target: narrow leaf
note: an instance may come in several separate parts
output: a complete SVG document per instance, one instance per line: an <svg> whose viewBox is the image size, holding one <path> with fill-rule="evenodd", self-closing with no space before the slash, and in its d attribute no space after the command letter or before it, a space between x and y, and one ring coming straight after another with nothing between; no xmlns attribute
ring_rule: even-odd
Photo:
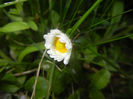
<svg viewBox="0 0 133 99"><path fill-rule="evenodd" d="M0 27L0 32L9 33L10 32L14 32L22 30L29 29L29 25L27 23L23 22L12 22L7 24L3 27L1 29Z"/></svg>
<svg viewBox="0 0 133 99"><path fill-rule="evenodd" d="M56 11L52 10L51 13L51 19L53 27L57 28L57 27L59 20L60 16L59 15Z"/></svg>
<svg viewBox="0 0 133 99"><path fill-rule="evenodd" d="M96 6L100 4L102 0L98 0L90 7L92 8L89 8L85 14L80 18L72 28L72 30L70 34L71 37L75 31L79 26L87 17L95 8Z"/></svg>
<svg viewBox="0 0 133 99"><path fill-rule="evenodd" d="M25 56L31 53L36 51L40 51L40 49L44 49L44 46L43 41L42 43L38 43L36 46L34 45L29 46L24 49L20 54L18 57L18 61L21 62Z"/></svg>
<svg viewBox="0 0 133 99"><path fill-rule="evenodd" d="M71 0L67 0L66 3L64 10L63 20L63 22L65 18L69 8L71 3Z"/></svg>
<svg viewBox="0 0 133 99"><path fill-rule="evenodd" d="M113 6L112 17L113 17L123 12L124 8L123 2L119 1L116 1ZM121 19L122 15L120 15L116 17L111 20L111 23L114 24L115 23L119 23Z"/></svg>
<svg viewBox="0 0 133 99"><path fill-rule="evenodd" d="M112 18L110 27L109 27L104 35L105 38L108 38L112 36L114 32L117 28L122 16L123 15L120 15L114 18ZM112 17L113 17L123 12L124 8L124 6L123 2L119 1L115 1L114 5L113 6L112 13Z"/></svg>
<svg viewBox="0 0 133 99"><path fill-rule="evenodd" d="M35 22L33 21L28 21L28 24L31 29L35 31L39 30L38 29L38 28Z"/></svg>

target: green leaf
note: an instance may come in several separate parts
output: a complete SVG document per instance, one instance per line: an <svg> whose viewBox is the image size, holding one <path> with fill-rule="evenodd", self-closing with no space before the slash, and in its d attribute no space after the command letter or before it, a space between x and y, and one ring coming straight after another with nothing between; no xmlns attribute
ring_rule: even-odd
<svg viewBox="0 0 133 99"><path fill-rule="evenodd" d="M92 90L90 90L89 97L89 99L105 99L105 98L102 92L98 90L94 89Z"/></svg>
<svg viewBox="0 0 133 99"><path fill-rule="evenodd" d="M41 18L40 17L40 21L41 21L39 25L39 32L41 33L45 33L45 29L46 31L48 27L48 20L46 18L45 20Z"/></svg>
<svg viewBox="0 0 133 99"><path fill-rule="evenodd" d="M0 62L4 60L5 59L6 60L11 61L11 60L1 49L0 51L0 57L4 59L2 59L0 59Z"/></svg>
<svg viewBox="0 0 133 99"><path fill-rule="evenodd" d="M17 78L17 80L19 83L19 84L23 85L26 79L26 76L21 76Z"/></svg>
<svg viewBox="0 0 133 99"><path fill-rule="evenodd" d="M9 14L18 15L20 14L18 10L14 8L12 8L9 10Z"/></svg>
<svg viewBox="0 0 133 99"><path fill-rule="evenodd" d="M5 59L0 59L0 66L4 66L8 65L8 61Z"/></svg>
<svg viewBox="0 0 133 99"><path fill-rule="evenodd" d="M7 67L0 67L0 74L5 68ZM0 63L0 65L1 65L1 64Z"/></svg>
<svg viewBox="0 0 133 99"><path fill-rule="evenodd" d="M38 28L35 22L33 21L28 21L28 24L31 29L35 31L39 30L38 29Z"/></svg>
<svg viewBox="0 0 133 99"><path fill-rule="evenodd" d="M91 62L97 55L88 49L85 49L83 52L85 56L85 61L87 62ZM93 50L97 52L97 50L96 46L90 46Z"/></svg>
<svg viewBox="0 0 133 99"><path fill-rule="evenodd" d="M44 48L44 43L42 42L40 43L39 43L35 45L34 44L25 48L20 54L18 57L18 61L21 62L25 56L33 52L40 51L40 49L43 50Z"/></svg>
<svg viewBox="0 0 133 99"><path fill-rule="evenodd" d="M13 22L6 24L6 25L1 28L0 27L0 32L2 32L6 33L19 31L27 29L29 29L29 25L27 23L23 22Z"/></svg>
<svg viewBox="0 0 133 99"><path fill-rule="evenodd" d="M47 80L46 81L43 77L39 77L38 80L36 88L36 95L35 93L36 97L35 95L36 98L34 99L41 99L45 97L47 93L48 87L49 84ZM36 77L32 77L26 82L25 87L25 89L31 92L32 92L33 88L32 90L34 84L35 78Z"/></svg>
<svg viewBox="0 0 133 99"><path fill-rule="evenodd" d="M57 24L58 26L60 16L59 15L56 11L52 10L51 13L51 18L52 24L54 28L57 28Z"/></svg>
<svg viewBox="0 0 133 99"><path fill-rule="evenodd" d="M109 82L111 76L110 72L104 69L101 69L101 70L95 73L92 77L91 82L91 86L97 89L102 89L106 87L106 86Z"/></svg>
<svg viewBox="0 0 133 99"><path fill-rule="evenodd" d="M23 18L18 16L12 15L8 15L9 18L13 21L23 21Z"/></svg>
<svg viewBox="0 0 133 99"><path fill-rule="evenodd" d="M23 19L20 15L19 11L18 10L13 8L12 10L11 8L9 12L8 13L5 9L4 11L7 16L13 21L20 21L18 22L23 21Z"/></svg>
<svg viewBox="0 0 133 99"><path fill-rule="evenodd" d="M55 94L59 94L63 92L67 86L68 83L70 83L70 76L68 73L67 74L65 69L61 70L63 71L61 72L56 69L55 68L54 77L52 89ZM50 72L50 71L49 70L49 72Z"/></svg>
<svg viewBox="0 0 133 99"><path fill-rule="evenodd" d="M17 82L17 80L12 73L7 73L7 75L6 73L2 79L3 80L13 82Z"/></svg>
<svg viewBox="0 0 133 99"><path fill-rule="evenodd" d="M2 79L2 81L0 89L1 90L12 93L14 93L20 89L21 88L20 84L17 79L18 78L14 77L15 76L11 73L7 73L7 75L6 73Z"/></svg>
<svg viewBox="0 0 133 99"><path fill-rule="evenodd" d="M123 15L120 15L114 18L112 18L110 27L109 27L104 35L104 37L108 38L112 36L114 32L117 28L122 16ZM122 13L124 9L124 5L122 1L118 1L116 0L113 6L112 11L112 17L116 16L117 15Z"/></svg>
<svg viewBox="0 0 133 99"><path fill-rule="evenodd" d="M72 94L67 98L69 99L80 99L80 90L78 90Z"/></svg>
<svg viewBox="0 0 133 99"><path fill-rule="evenodd" d="M3 83L4 84L1 84L0 90L6 91L7 92L14 93L19 90L19 89L20 88L15 85Z"/></svg>
<svg viewBox="0 0 133 99"><path fill-rule="evenodd" d="M112 12L112 16L115 16L123 12L124 8L124 5L122 1L118 1L116 0L113 6ZM118 24L120 22L122 15L120 15L114 18L112 18L111 23L112 24L117 23Z"/></svg>
<svg viewBox="0 0 133 99"><path fill-rule="evenodd" d="M104 60L100 60L100 61L94 63L102 67L106 68L110 71L116 72L119 71L110 64ZM119 65L116 64L115 67L116 65L119 69ZM115 64L115 63L114 62L114 64Z"/></svg>

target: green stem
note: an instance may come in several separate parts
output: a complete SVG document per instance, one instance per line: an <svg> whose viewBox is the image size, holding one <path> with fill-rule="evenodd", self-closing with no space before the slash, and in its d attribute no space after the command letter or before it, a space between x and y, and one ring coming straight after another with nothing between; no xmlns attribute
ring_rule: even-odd
<svg viewBox="0 0 133 99"><path fill-rule="evenodd" d="M49 0L49 10L51 14L52 6L52 0Z"/></svg>
<svg viewBox="0 0 133 99"><path fill-rule="evenodd" d="M49 99L51 89L52 85L53 77L55 66L55 62L54 60L53 67L52 65L51 70L49 80L48 92L47 93L46 99Z"/></svg>
<svg viewBox="0 0 133 99"><path fill-rule="evenodd" d="M36 75L34 86L33 85L33 90L31 98L32 99L34 98L36 91L37 82L38 80L41 67L44 57L46 53L47 49L44 50L46 51L44 51L40 61L39 64Z"/></svg>

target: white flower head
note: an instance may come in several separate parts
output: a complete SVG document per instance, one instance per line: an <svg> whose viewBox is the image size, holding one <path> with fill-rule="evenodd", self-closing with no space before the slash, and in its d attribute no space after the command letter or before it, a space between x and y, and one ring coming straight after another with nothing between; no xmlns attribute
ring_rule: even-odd
<svg viewBox="0 0 133 99"><path fill-rule="evenodd" d="M52 58L55 60L57 60L59 62L63 60L64 60L64 64L67 65L69 61L71 54L72 48L72 44L70 40L67 35L60 31L61 30L55 29L51 29L50 32L43 36L43 37L45 40L45 46L47 50L47 52L50 56Z"/></svg>

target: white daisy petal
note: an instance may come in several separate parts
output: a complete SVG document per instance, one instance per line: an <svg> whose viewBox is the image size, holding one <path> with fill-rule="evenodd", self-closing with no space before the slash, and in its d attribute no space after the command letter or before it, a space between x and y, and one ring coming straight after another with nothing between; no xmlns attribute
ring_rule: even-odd
<svg viewBox="0 0 133 99"><path fill-rule="evenodd" d="M64 59L64 64L67 65L69 61L71 53L71 51Z"/></svg>
<svg viewBox="0 0 133 99"><path fill-rule="evenodd" d="M60 30L56 29L52 29L51 28L50 33L45 34L43 37L45 40L45 46L47 50L47 52L52 59L53 57L53 59L58 61L59 62L63 60L64 60L64 63L65 65L68 64L71 54L72 46L71 42L67 35L61 32Z"/></svg>

